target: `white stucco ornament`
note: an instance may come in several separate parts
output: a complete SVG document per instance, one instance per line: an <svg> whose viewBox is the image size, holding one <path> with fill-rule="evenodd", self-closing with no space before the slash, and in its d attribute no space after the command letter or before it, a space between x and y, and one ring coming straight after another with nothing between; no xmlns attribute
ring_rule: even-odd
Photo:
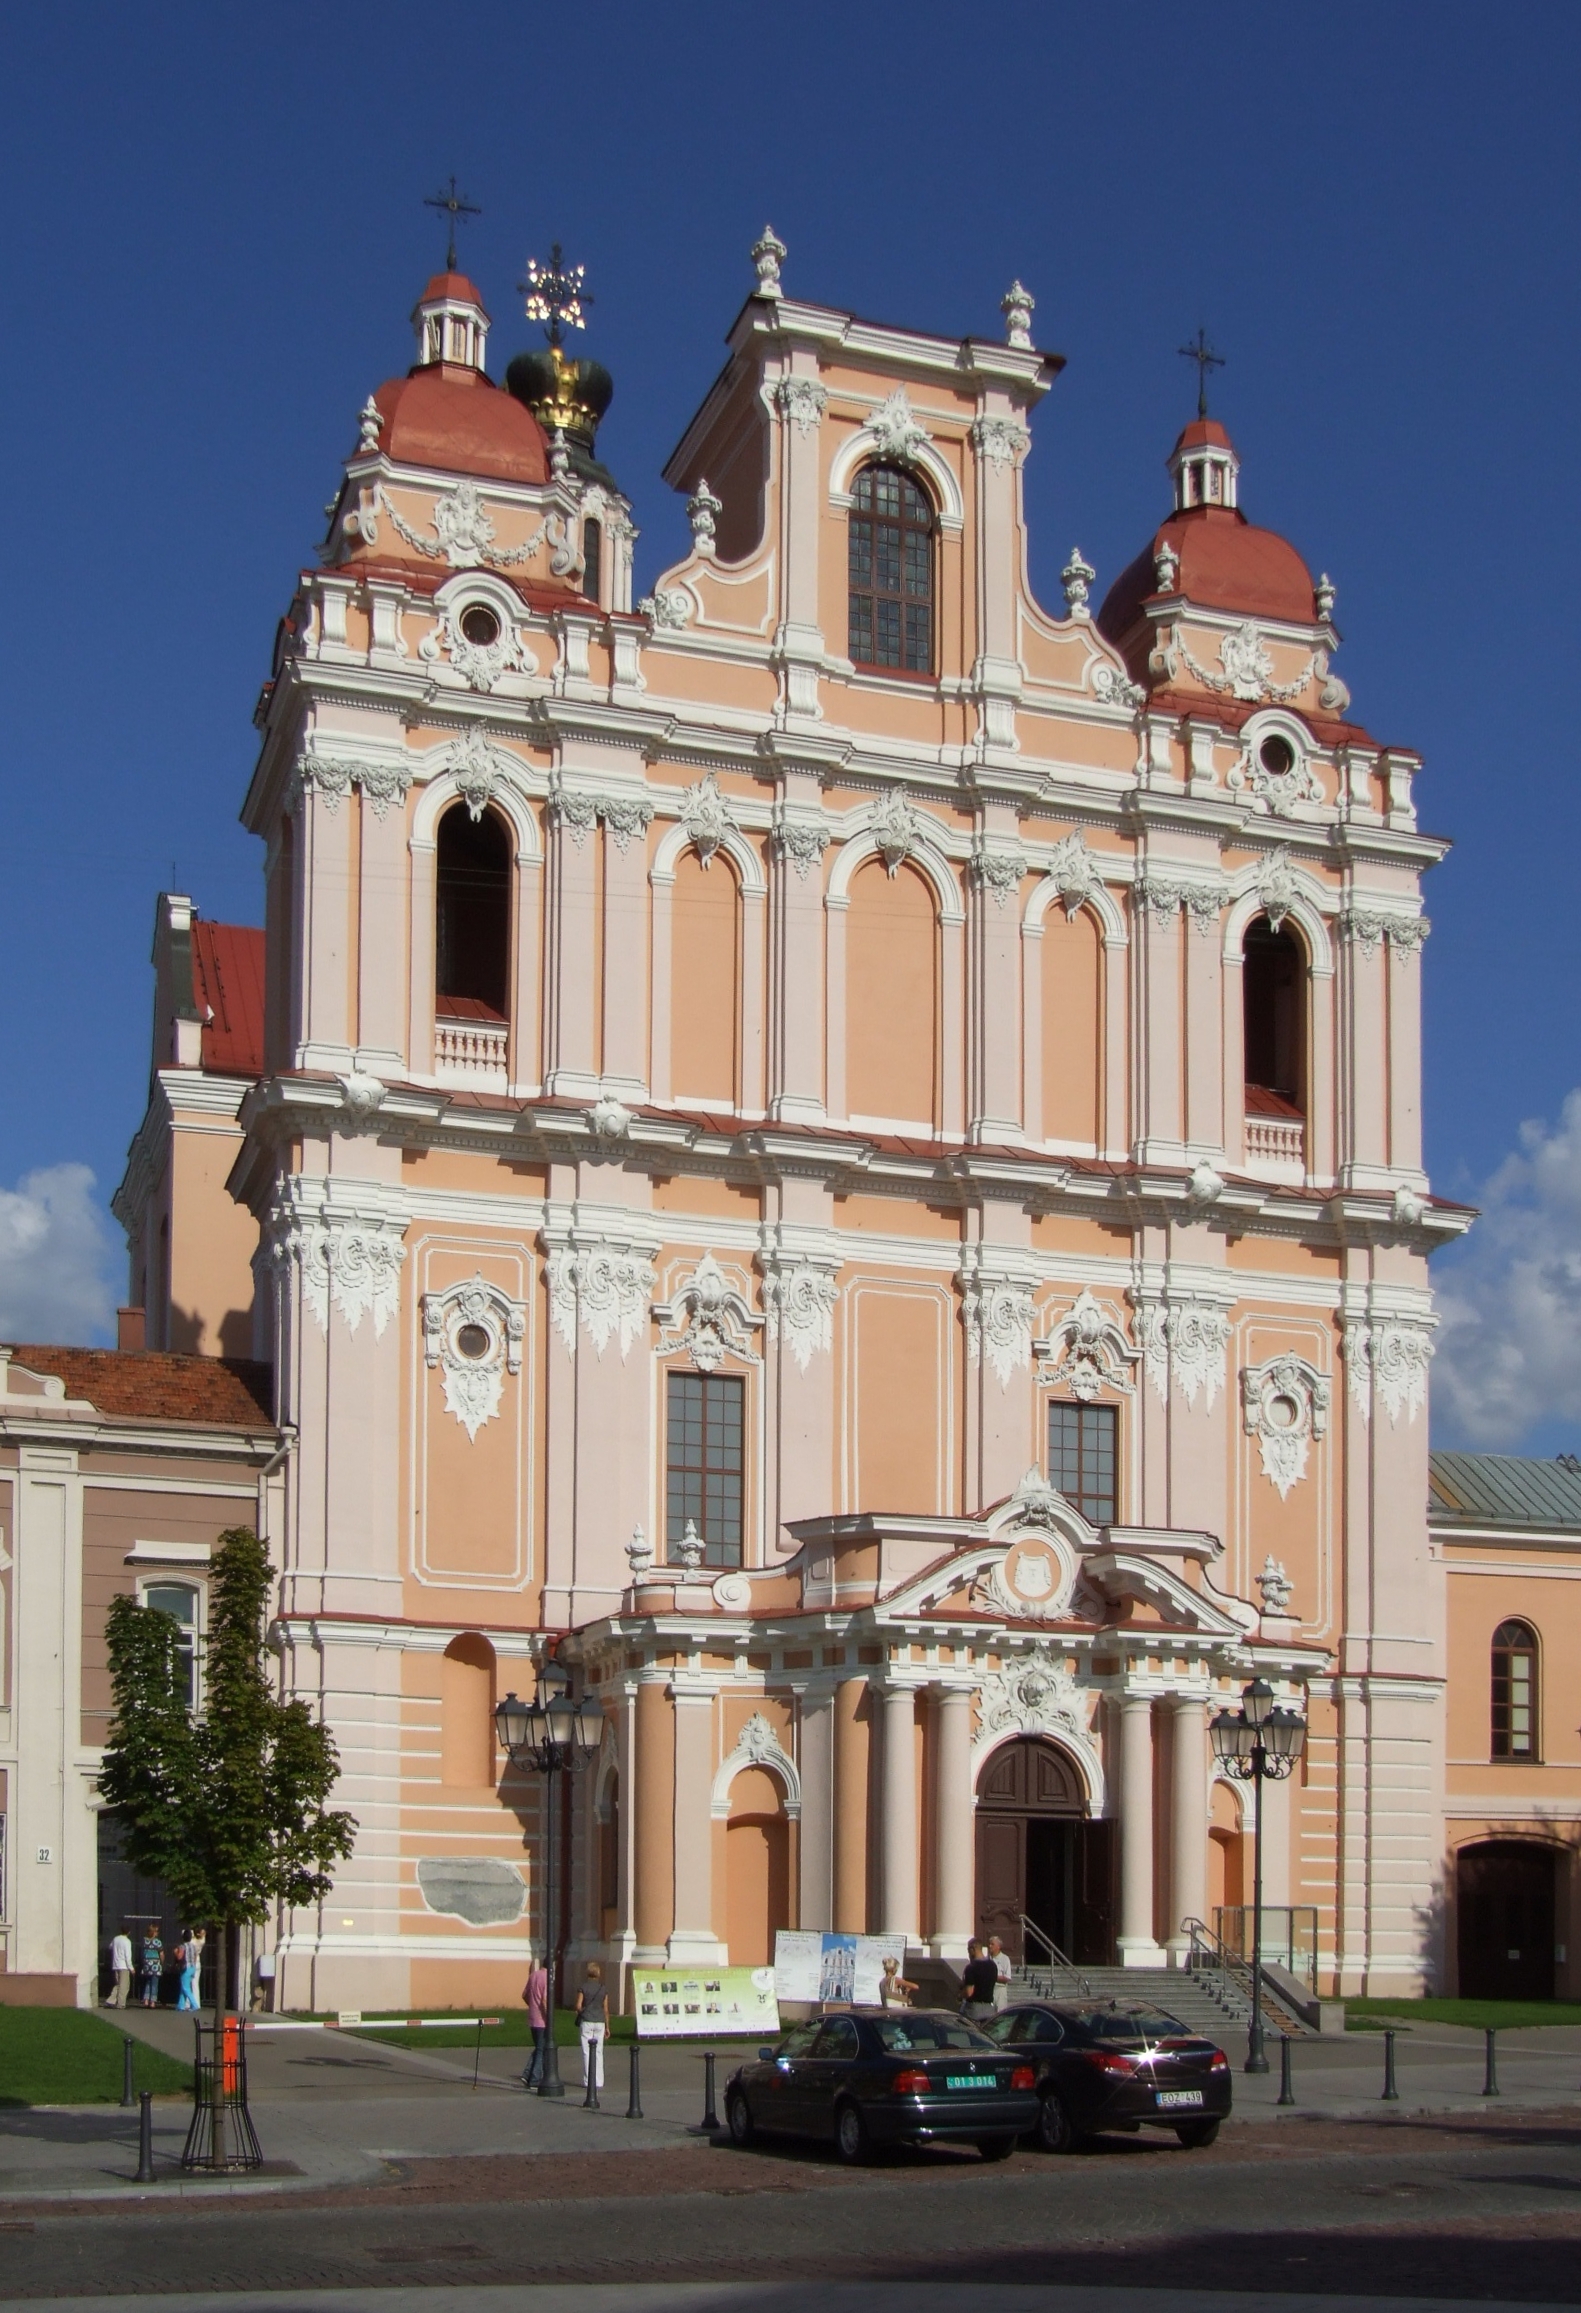
<svg viewBox="0 0 1581 2313"><path fill-rule="evenodd" d="M987 1357L1002 1390L1007 1389L1013 1372L1030 1367L1034 1318L1034 1297L1030 1279L1012 1271L999 1271L992 1255L977 1246L963 1249L959 1274L961 1290L961 1317L970 1362Z"/></svg>
<svg viewBox="0 0 1581 2313"><path fill-rule="evenodd" d="M720 1574L711 1585L711 1594L716 1605L724 1612L739 1613L748 1610L751 1604L751 1582L745 1574L733 1571Z"/></svg>
<svg viewBox="0 0 1581 2313"><path fill-rule="evenodd" d="M469 1280L423 1297L422 1312L425 1361L441 1374L446 1407L475 1443L480 1428L499 1414L505 1374L519 1374L526 1331L526 1304L513 1299L477 1272Z"/></svg>
<svg viewBox="0 0 1581 2313"><path fill-rule="evenodd" d="M1428 1369L1433 1353L1432 1326L1428 1321L1405 1318L1381 1318L1369 1323L1351 1320L1344 1325L1343 1344L1352 1397L1363 1420L1369 1420L1373 1396L1382 1401L1393 1428L1404 1411L1408 1427L1426 1404Z"/></svg>
<svg viewBox="0 0 1581 2313"><path fill-rule="evenodd" d="M982 1737L993 1738L1012 1733L1046 1734L1071 1739L1084 1754L1088 1751L1088 1729L1096 1695L1078 1688L1062 1655L1056 1655L1047 1640L1037 1640L1025 1651L986 1675L980 1688Z"/></svg>
<svg viewBox="0 0 1581 2313"><path fill-rule="evenodd" d="M1241 1372L1243 1421L1246 1432L1258 1440L1262 1470L1284 1500L1307 1472L1310 1445L1326 1433L1331 1393L1329 1379L1299 1356L1285 1353Z"/></svg>
<svg viewBox="0 0 1581 2313"><path fill-rule="evenodd" d="M1054 1379L1081 1403L1093 1403L1105 1388L1130 1393L1134 1385L1131 1369L1140 1352L1128 1341L1120 1311L1098 1300L1089 1288L1084 1288L1074 1304L1050 1331L1047 1348Z"/></svg>
<svg viewBox="0 0 1581 2313"><path fill-rule="evenodd" d="M1016 1541L979 1578L973 1593L975 1604L1013 1620L1054 1620L1066 1612L1079 1570L1075 1554L1063 1537L1049 1535Z"/></svg>
<svg viewBox="0 0 1581 2313"><path fill-rule="evenodd" d="M680 821L696 850L700 864L707 870L724 839L736 829L736 821L713 773L709 770L700 781L685 790L681 798Z"/></svg>
<svg viewBox="0 0 1581 2313"><path fill-rule="evenodd" d="M883 404L864 419L862 430L869 435L878 454L903 463L912 461L932 441L928 431L914 416L905 389L897 386Z"/></svg>
<svg viewBox="0 0 1581 2313"><path fill-rule="evenodd" d="M661 1356L680 1354L688 1357L698 1372L715 1373L729 1356L756 1361L751 1332L764 1321L751 1309L744 1292L726 1276L711 1253L705 1253L668 1303L654 1305L653 1315L662 1329L656 1352Z"/></svg>
<svg viewBox="0 0 1581 2313"><path fill-rule="evenodd" d="M549 1252L546 1268L551 1316L569 1354L574 1354L579 1319L597 1354L601 1359L611 1337L618 1334L622 1361L647 1322L656 1273L644 1249L596 1238Z"/></svg>
<svg viewBox="0 0 1581 2313"><path fill-rule="evenodd" d="M1268 1552L1261 1571L1255 1579L1262 1598L1264 1614L1270 1617L1283 1618L1288 1616L1293 1595L1293 1587L1284 1564Z"/></svg>
<svg viewBox="0 0 1581 2313"><path fill-rule="evenodd" d="M869 830L892 879L903 862L917 847L922 831L921 822L903 789L895 788L888 791L874 807L869 819Z"/></svg>
<svg viewBox="0 0 1581 2313"><path fill-rule="evenodd" d="M806 1374L814 1354L831 1352L833 1339L833 1314L839 1297L835 1266L792 1254L784 1254L768 1249L758 1256L763 1278L762 1294L768 1339L784 1341L801 1373Z"/></svg>

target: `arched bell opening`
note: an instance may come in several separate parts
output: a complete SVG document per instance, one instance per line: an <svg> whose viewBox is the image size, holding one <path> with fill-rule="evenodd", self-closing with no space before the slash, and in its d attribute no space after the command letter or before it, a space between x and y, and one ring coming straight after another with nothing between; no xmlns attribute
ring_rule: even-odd
<svg viewBox="0 0 1581 2313"><path fill-rule="evenodd" d="M1086 1782L1077 1759L1060 1745L1043 1737L1025 1735L996 1748L977 1775L976 1916L981 1936L998 1935L1017 1965L1046 1965L1045 1939L1070 1960L1104 1965L1113 1957L1114 1853L1113 1824L1089 1817Z"/></svg>

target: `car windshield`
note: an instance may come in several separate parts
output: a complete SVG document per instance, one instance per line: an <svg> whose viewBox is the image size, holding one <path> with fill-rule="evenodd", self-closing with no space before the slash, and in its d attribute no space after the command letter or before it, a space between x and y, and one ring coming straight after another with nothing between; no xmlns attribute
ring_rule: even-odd
<svg viewBox="0 0 1581 2313"><path fill-rule="evenodd" d="M888 2016L873 2020L873 2028L885 2052L901 2054L919 2051L990 2048L992 2044L983 2033L964 2020L941 2015L911 2013L903 2016Z"/></svg>
<svg viewBox="0 0 1581 2313"><path fill-rule="evenodd" d="M1168 2038L1192 2037L1187 2026L1161 2009L1142 2002L1125 2006L1085 2011L1079 2020L1089 2035L1107 2044L1149 2044Z"/></svg>

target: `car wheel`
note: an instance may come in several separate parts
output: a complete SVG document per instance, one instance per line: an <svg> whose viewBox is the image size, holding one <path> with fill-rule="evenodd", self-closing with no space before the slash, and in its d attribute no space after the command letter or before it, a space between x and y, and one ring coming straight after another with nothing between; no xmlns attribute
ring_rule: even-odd
<svg viewBox="0 0 1581 2313"><path fill-rule="evenodd" d="M848 2165L859 2165L867 2161L870 2155L870 2143L867 2129L859 2109L853 2102L845 2101L837 2108L835 2119L836 2146L840 2159Z"/></svg>
<svg viewBox="0 0 1581 2313"><path fill-rule="evenodd" d="M728 2131L735 2146L745 2148L753 2142L758 2132L744 2093L737 2092L727 2099L726 2115Z"/></svg>
<svg viewBox="0 0 1581 2313"><path fill-rule="evenodd" d="M1068 2113L1058 2096L1052 2092L1042 2095L1035 2132L1039 2149L1052 2154L1065 2154L1075 2149L1077 2137Z"/></svg>
<svg viewBox="0 0 1581 2313"><path fill-rule="evenodd" d="M998 2162L1007 2159L1015 2149L1016 2138L1002 2135L977 2140L977 2149L981 2158L988 2162Z"/></svg>
<svg viewBox="0 0 1581 2313"><path fill-rule="evenodd" d="M1218 2137L1221 2123L1217 2116L1201 2120L1178 2124L1175 2129L1178 2142L1186 2150L1205 2148L1212 2145Z"/></svg>

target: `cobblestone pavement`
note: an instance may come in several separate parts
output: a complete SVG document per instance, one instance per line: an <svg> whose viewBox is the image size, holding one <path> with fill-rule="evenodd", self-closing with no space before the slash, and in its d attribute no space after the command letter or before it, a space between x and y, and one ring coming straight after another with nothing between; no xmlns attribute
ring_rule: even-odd
<svg viewBox="0 0 1581 2313"><path fill-rule="evenodd" d="M1209 2150L1187 2154L1161 2136L1118 2137L1068 2160L1023 2153L993 2169L968 2154L936 2153L848 2173L818 2151L738 2152L723 2143L620 2152L385 2160L379 2184L299 2188L287 2196L9 2202L0 2214L0 2299L21 2300L195 2292L316 2292L441 2286L467 2292L533 2282L638 2288L652 2282L758 2284L740 2304L830 2313L838 2283L948 2284L954 2313L980 2284L1087 2289L1120 2285L1152 2291L1283 2292L1567 2305L1581 2301L1581 2112L1570 2110L1333 2122L1317 2118L1245 2122Z"/></svg>

